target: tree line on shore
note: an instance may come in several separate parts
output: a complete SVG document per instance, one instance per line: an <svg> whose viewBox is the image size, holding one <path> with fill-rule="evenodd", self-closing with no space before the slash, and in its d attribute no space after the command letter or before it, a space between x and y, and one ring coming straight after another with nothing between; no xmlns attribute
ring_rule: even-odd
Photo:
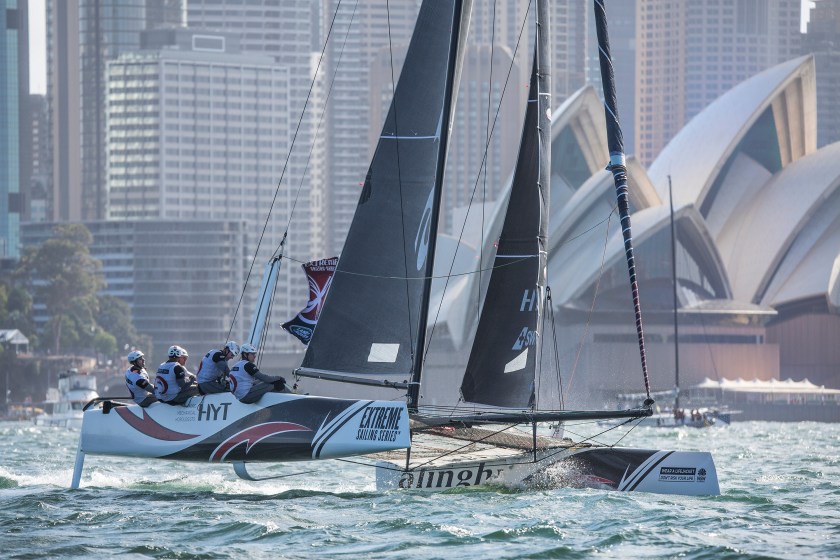
<svg viewBox="0 0 840 560"><path fill-rule="evenodd" d="M39 394L52 368L61 367L58 356L89 356L107 364L109 360L118 364L125 350L138 347L150 348L150 338L137 332L133 324L129 304L122 299L103 293L106 285L101 269L102 263L90 254L90 246L93 240L91 233L83 224L59 224L54 228L52 236L39 245L27 248L17 263L0 276L0 329L19 329L29 340L29 353L19 356L12 347L0 345L0 368L9 373L0 378L6 400L15 401L34 394ZM36 321L36 309L47 321Z"/></svg>

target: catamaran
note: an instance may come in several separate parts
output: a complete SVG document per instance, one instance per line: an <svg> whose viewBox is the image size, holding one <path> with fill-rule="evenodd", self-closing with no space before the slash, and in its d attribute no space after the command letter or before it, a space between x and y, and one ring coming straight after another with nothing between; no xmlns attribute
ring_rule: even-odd
<svg viewBox="0 0 840 560"><path fill-rule="evenodd" d="M551 304L546 274L546 242L550 187L550 56L547 0L536 1L534 54L528 100L507 209L467 368L459 381L446 380L459 403L446 409L425 404L422 394L427 348L429 307L445 161L470 12L470 0L424 0L342 253L301 364L293 373L302 388L313 378L340 388L334 392L355 398L268 393L257 404L242 404L230 395L195 397L180 408L158 403L143 409L106 400L86 410L72 486L79 486L85 454L232 463L239 477L255 480L245 465L257 462L282 462L364 456L376 470L376 488L427 490L490 485L518 486L547 484L692 495L720 493L713 459L709 453L622 448L541 435L541 424L616 418L630 419L650 416L653 399L626 411L577 410L563 406L551 383L544 382L540 365L544 317ZM604 4L595 0L610 143L610 161L625 238L646 392L650 396L631 238L623 148L617 116ZM271 295L278 259L269 264L260 302ZM263 322L258 311L250 342L259 343Z"/></svg>

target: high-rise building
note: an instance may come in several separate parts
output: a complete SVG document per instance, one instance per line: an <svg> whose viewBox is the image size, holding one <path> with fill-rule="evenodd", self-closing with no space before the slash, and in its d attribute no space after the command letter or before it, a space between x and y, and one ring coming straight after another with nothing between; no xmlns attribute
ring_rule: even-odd
<svg viewBox="0 0 840 560"><path fill-rule="evenodd" d="M555 0L550 3L550 41L552 62L552 108L557 108L566 99L586 84L586 75L588 23L591 19L592 4L575 0ZM494 42L507 48L512 52L519 74L511 74L511 80L528 83L533 59L535 36L534 13L536 4L527 0L513 0L503 3L473 1L469 43L476 45L489 45ZM507 72L507 67L496 68L494 72ZM518 98L510 102L518 104Z"/></svg>
<svg viewBox="0 0 840 560"><path fill-rule="evenodd" d="M318 163L325 167L325 209L326 247L329 254L339 254L353 217L375 144L371 147L370 134L377 136L383 121L371 121L370 88L371 67L380 51L387 53L405 47L409 42L419 8L420 0L408 0L388 3L384 0L351 4L337 0L328 0L321 15L321 36L326 38L326 30L332 29L326 48L326 64L322 67L329 96L324 150L325 160ZM398 78L400 67L394 66L394 80Z"/></svg>
<svg viewBox="0 0 840 560"><path fill-rule="evenodd" d="M288 71L268 56L240 51L238 35L181 28L143 33L144 50L125 53L108 64L107 130L110 219L231 220L245 221L249 242L244 246L248 262L256 254L255 276L249 279L246 302L253 298L259 286L262 266L280 245L296 192L285 183L277 186L291 138ZM274 311L279 315L306 303L294 287L305 282L288 280L300 274L296 266L284 266L274 299ZM236 307L236 300L218 299L223 296L209 293L204 295L222 313ZM276 328L267 345L299 344ZM286 240L287 255L306 253L291 239ZM252 317L244 308L236 319L246 325Z"/></svg>
<svg viewBox="0 0 840 560"><path fill-rule="evenodd" d="M752 75L796 56L800 53L800 3L789 0L637 0L636 121L636 151L642 163L649 164L674 135L693 117L723 93Z"/></svg>
<svg viewBox="0 0 840 560"><path fill-rule="evenodd" d="M5 0L0 11L0 258L19 257L19 232L22 194L28 189L31 173L31 131L29 127L29 95L28 0Z"/></svg>
<svg viewBox="0 0 840 560"><path fill-rule="evenodd" d="M555 1L550 4L552 59L553 72L552 77L552 108L556 108L586 83L587 38L588 30L587 22L593 18L591 14L592 8L591 3L574 0ZM620 2L611 4L623 4L626 0Z"/></svg>
<svg viewBox="0 0 840 560"><path fill-rule="evenodd" d="M44 222L52 219L48 212L49 208L50 160L50 136L47 101L45 95L29 95L31 142L31 177L26 196L24 197L21 217L22 221Z"/></svg>
<svg viewBox="0 0 840 560"><path fill-rule="evenodd" d="M78 221L82 219L81 207L80 106L79 25L78 0L51 0L46 4L47 40L47 97L51 138L51 156L50 209L51 219L57 221Z"/></svg>
<svg viewBox="0 0 840 560"><path fill-rule="evenodd" d="M107 62L139 47L140 32L149 27L182 26L184 14L183 0L47 0L48 92L53 132L53 218L63 220L102 219L107 215L105 107L105 72Z"/></svg>
<svg viewBox="0 0 840 560"><path fill-rule="evenodd" d="M803 45L802 54L813 53L816 67L817 103L817 141L819 148L840 140L840 113L837 109L840 103L840 0L815 0L811 9L807 32L802 37Z"/></svg>
<svg viewBox="0 0 840 560"><path fill-rule="evenodd" d="M295 262L334 256L326 254L321 230L325 218L313 204L319 189L314 187L316 178L321 176L321 168L314 143L315 131L321 119L324 104L317 104L318 98L311 89L314 72L313 54L321 51L317 22L321 0L254 0L247 2L219 2L215 0L189 0L187 18L189 28L220 31L237 36L242 51L270 58L276 66L287 73L288 118L283 129L275 133L289 137L290 144L273 156L278 163L276 176L266 178L258 187L272 193L279 184L282 191L293 197L287 206L273 209L272 216L277 223L290 224L284 254L288 257L282 273L284 278L275 301L274 315L288 319L304 305L308 298L308 283ZM280 331L272 344L294 350L302 350L303 346L292 337ZM324 78L323 66L318 76Z"/></svg>
<svg viewBox="0 0 840 560"><path fill-rule="evenodd" d="M623 0L619 2L610 2L606 4L609 27L610 49L612 58L619 118L624 136L625 154L636 154L634 132L636 127L635 112L636 82L636 0ZM603 100L603 90L600 71L598 40L592 6L588 6L587 17L586 82L594 86Z"/></svg>

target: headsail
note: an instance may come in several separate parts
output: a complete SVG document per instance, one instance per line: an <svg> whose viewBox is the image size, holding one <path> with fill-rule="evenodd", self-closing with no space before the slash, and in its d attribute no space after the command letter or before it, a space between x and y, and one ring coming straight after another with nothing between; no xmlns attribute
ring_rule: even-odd
<svg viewBox="0 0 840 560"><path fill-rule="evenodd" d="M549 201L550 147L550 70L549 50L540 48L538 40L535 52L528 103L508 207L481 316L461 389L464 399L469 402L523 409L533 407L536 368L541 343L540 323L543 313L547 258L546 249ZM541 21L538 13L538 35L548 34L548 17Z"/></svg>
<svg viewBox="0 0 840 560"><path fill-rule="evenodd" d="M430 291L439 203L452 110L468 22L470 0L435 0L422 3L401 75L356 210L325 304L298 375L380 384L384 380L401 387L419 379L420 362L425 336L426 309Z"/></svg>

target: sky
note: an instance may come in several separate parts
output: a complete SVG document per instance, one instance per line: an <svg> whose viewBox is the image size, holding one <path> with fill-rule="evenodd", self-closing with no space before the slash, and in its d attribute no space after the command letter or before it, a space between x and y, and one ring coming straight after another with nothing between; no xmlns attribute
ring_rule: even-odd
<svg viewBox="0 0 840 560"><path fill-rule="evenodd" d="M29 0L30 36L30 89L32 93L41 94L46 93L46 64L45 33L44 0ZM809 14L809 8L812 4L812 0L801 0L802 22L801 30L805 32Z"/></svg>

